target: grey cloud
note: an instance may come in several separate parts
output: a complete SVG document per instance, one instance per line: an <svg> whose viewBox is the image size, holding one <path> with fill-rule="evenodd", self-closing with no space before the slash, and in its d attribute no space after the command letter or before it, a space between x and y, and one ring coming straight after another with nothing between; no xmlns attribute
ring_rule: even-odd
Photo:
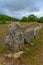
<svg viewBox="0 0 43 65"><path fill-rule="evenodd" d="M0 6L4 8L6 8L12 10L16 10L14 11L19 10L21 10L27 8L27 7L32 9L33 8L37 7L39 6L35 5L35 1L33 0L3 0L1 1L0 2Z"/></svg>
<svg viewBox="0 0 43 65"><path fill-rule="evenodd" d="M16 17L19 18L25 15L26 14L31 12L38 12L40 10L41 6L43 3L41 2L42 0L0 0L0 13L6 14L6 15L13 16L13 17ZM41 3L40 3L41 2ZM42 3L42 4L41 3Z"/></svg>

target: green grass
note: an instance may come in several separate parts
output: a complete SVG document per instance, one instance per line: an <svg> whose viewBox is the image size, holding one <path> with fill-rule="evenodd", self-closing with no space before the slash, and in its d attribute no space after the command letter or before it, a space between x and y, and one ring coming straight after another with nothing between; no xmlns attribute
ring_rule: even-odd
<svg viewBox="0 0 43 65"><path fill-rule="evenodd" d="M5 45L3 43L0 47L0 54L5 53L7 50Z"/></svg>

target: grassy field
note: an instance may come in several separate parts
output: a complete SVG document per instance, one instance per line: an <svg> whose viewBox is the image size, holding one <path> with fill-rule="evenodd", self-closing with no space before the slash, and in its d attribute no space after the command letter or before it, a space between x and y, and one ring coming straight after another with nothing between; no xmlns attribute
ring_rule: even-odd
<svg viewBox="0 0 43 65"><path fill-rule="evenodd" d="M25 65L43 65L43 28L42 28L39 34L39 39L38 37L33 40L34 46L30 46L32 45L28 46L29 49L30 47L30 49L29 53L27 53L21 57L22 63ZM9 24L1 24L0 27L0 37L2 38L3 44L5 41L5 39L8 27ZM28 23L22 23L20 24L24 26L29 25L26 27L31 28L29 27L33 28L31 27L37 27L39 25L36 24L28 25ZM3 63L5 59L2 55L0 58L1 59L3 59L3 62L2 60L0 61L1 65L3 65ZM17 61L13 59L12 59L11 62L13 60L16 64ZM43 24L41 24L42 25L43 27ZM29 22L29 24L30 24L30 23Z"/></svg>

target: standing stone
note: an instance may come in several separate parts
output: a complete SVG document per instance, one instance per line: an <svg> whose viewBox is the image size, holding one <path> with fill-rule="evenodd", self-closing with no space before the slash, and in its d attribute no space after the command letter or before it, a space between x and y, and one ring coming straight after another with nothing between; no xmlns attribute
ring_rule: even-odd
<svg viewBox="0 0 43 65"><path fill-rule="evenodd" d="M34 29L32 28L27 29L24 33L25 41L28 43L30 43L34 37Z"/></svg>
<svg viewBox="0 0 43 65"><path fill-rule="evenodd" d="M13 49L14 50L22 48L22 47L24 44L24 35L22 29L22 28L19 24L14 22L15 23L11 23L8 27L8 30L5 42L8 49L12 50Z"/></svg>

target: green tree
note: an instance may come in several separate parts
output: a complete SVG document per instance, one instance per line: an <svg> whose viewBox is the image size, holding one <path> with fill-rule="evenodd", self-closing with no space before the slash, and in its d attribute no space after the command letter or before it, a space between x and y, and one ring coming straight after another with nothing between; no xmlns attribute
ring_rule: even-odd
<svg viewBox="0 0 43 65"><path fill-rule="evenodd" d="M9 21L18 21L21 20L13 17L11 17L6 15L0 14L0 21L4 21L2 20Z"/></svg>
<svg viewBox="0 0 43 65"><path fill-rule="evenodd" d="M43 17L40 17L38 22L41 23L43 23Z"/></svg>
<svg viewBox="0 0 43 65"><path fill-rule="evenodd" d="M20 20L23 22L27 22L27 17L24 17Z"/></svg>
<svg viewBox="0 0 43 65"><path fill-rule="evenodd" d="M32 14L28 16L28 23L30 21L34 22L38 20L38 18L33 14Z"/></svg>

